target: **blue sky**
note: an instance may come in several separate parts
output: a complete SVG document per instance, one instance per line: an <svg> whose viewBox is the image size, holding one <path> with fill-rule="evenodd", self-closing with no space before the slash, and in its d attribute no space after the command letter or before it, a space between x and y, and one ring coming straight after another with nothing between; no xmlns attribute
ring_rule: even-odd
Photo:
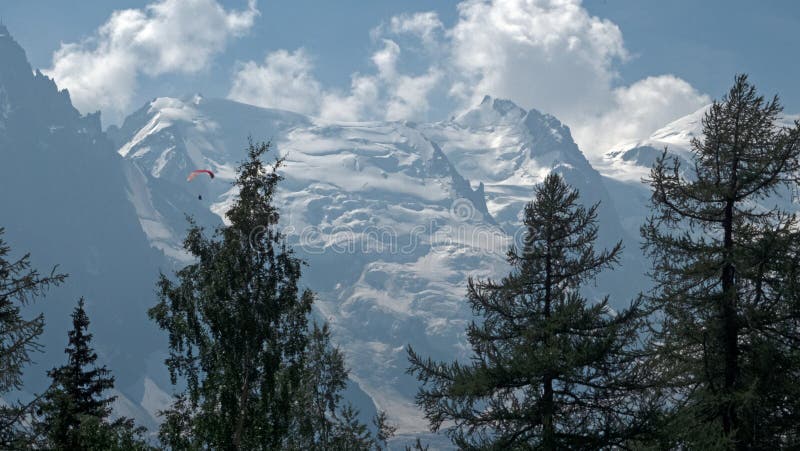
<svg viewBox="0 0 800 451"><path fill-rule="evenodd" d="M800 3L788 0L763 2L744 1L558 0L437 1L334 1L160 0L0 2L0 16L25 49L32 64L55 78L60 87L69 88L76 106L84 112L102 109L105 124L117 122L155 96L178 96L198 92L210 97L227 97L261 106L284 108L334 120L438 120L469 106L485 94L509 98L522 106L551 112L571 126L581 147L589 153L604 151L619 142L640 138L724 93L736 72L748 72L764 94L780 93L788 112L800 112L800 59L796 58L800 25Z"/></svg>

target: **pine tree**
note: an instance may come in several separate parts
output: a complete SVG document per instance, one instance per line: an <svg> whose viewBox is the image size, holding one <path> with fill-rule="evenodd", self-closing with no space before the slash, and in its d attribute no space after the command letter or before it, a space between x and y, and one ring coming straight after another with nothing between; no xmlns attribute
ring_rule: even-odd
<svg viewBox="0 0 800 451"><path fill-rule="evenodd" d="M160 302L148 313L169 335L170 355L166 362L174 385L182 381L187 388L178 394L172 408L166 412L160 435L162 442L174 449L336 449L330 442L342 435L339 426L350 427L348 434L358 442L350 449L362 449L364 431L351 413L342 416L344 423L336 422L328 414L334 414L347 376L340 352L330 347L328 329L309 328L309 317L314 299L313 292L300 290L301 262L285 244L283 237L277 229L278 213L272 202L279 176L280 159L269 171L260 160L269 149L269 145L250 143L247 160L239 167L236 183L240 195L226 215L230 225L218 227L212 237L206 237L202 229L192 223L183 247L197 260L177 272L177 284L162 274L159 283Z"/></svg>
<svg viewBox="0 0 800 451"><path fill-rule="evenodd" d="M31 353L40 349L37 340L43 331L44 317L40 315L32 319L24 319L21 315L21 306L30 304L37 297L42 295L49 287L60 284L67 275L55 273L55 267L48 276L43 276L30 268L30 258L29 253L16 260L10 259L11 248L1 239L5 229L0 228L0 397L22 387L22 370L31 360ZM0 448L13 448L26 432L25 420L31 413L31 408L35 402L27 405L7 405L0 407Z"/></svg>
<svg viewBox="0 0 800 451"><path fill-rule="evenodd" d="M766 101L742 74L721 102L714 102L702 120L703 137L693 141L693 166L685 168L664 152L651 171L653 215L642 228L647 251L653 260L652 277L656 286L648 301L656 319L651 342L652 364L668 396L664 435L673 445L701 449L740 449L795 448L800 446L800 393L796 382L800 372L800 292L798 288L800 261L798 226L795 216L781 211L775 202L796 179L800 149L800 124L788 128L777 125L782 109L777 97Z"/></svg>
<svg viewBox="0 0 800 451"><path fill-rule="evenodd" d="M525 207L524 224L527 231L521 253L512 247L507 258L515 270L499 282L469 280L468 299L478 320L469 326L467 336L475 355L469 363L442 363L422 358L409 348L410 370L423 384L416 398L435 432L446 422L453 422L447 432L453 442L461 449L596 449L624 444L641 431L646 417L642 401L636 395L637 348L638 304L616 314L611 313L607 297L593 303L581 296L581 286L616 263L621 249L621 242L610 250L597 252L593 245L597 235L596 216L597 204L588 209L578 204L579 194L553 172L536 190L535 199Z"/></svg>
<svg viewBox="0 0 800 451"><path fill-rule="evenodd" d="M72 328L68 333L68 345L65 349L67 363L48 372L52 380L52 384L37 407L37 428L44 437L43 446L49 449L61 450L90 449L112 449L124 446L130 449L148 449L141 436L143 431L135 427L132 421L124 418L110 421L111 405L116 397L103 395L114 386L114 378L105 366L98 367L96 363L98 357L91 345L92 334L87 331L90 323L84 307L84 299L81 298L72 314Z"/></svg>

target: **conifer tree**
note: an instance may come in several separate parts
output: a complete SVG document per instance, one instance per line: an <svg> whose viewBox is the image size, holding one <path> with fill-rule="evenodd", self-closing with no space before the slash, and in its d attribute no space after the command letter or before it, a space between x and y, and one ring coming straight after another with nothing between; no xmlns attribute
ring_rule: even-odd
<svg viewBox="0 0 800 451"><path fill-rule="evenodd" d="M169 335L170 356L166 361L174 385L180 380L187 387L177 395L175 404L166 413L160 435L162 442L174 449L338 449L338 439L349 439L346 449L365 449L368 432L355 419L354 410L342 409L338 420L335 416L347 375L340 352L330 345L327 328L310 327L309 318L314 297L310 291L300 290L301 262L285 244L283 236L277 229L278 212L273 204L281 159L269 170L261 161L270 145L250 143L247 160L238 168L238 198L227 213L229 225L218 227L212 237L207 237L201 228L192 223L183 247L197 260L177 272L177 283L162 275L158 284L161 299L148 313Z"/></svg>
<svg viewBox="0 0 800 451"><path fill-rule="evenodd" d="M499 282L469 280L467 297L478 319L467 328L474 355L469 363L442 363L422 358L409 347L410 370L423 384L416 398L435 432L446 422L453 422L447 432L453 442L461 449L598 449L627 443L642 430L646 417L642 402L631 389L636 388L636 327L639 321L637 305L616 314L611 313L607 298L592 302L581 296L581 287L600 272L616 264L621 248L620 242L610 250L596 251L593 244L597 236L596 215L597 205L587 208L580 205L578 192L567 185L559 175L552 173L536 188L535 199L526 206L524 213L525 238L521 251L512 248L507 255L514 271Z"/></svg>
<svg viewBox="0 0 800 451"><path fill-rule="evenodd" d="M144 430L135 428L133 421L125 418L110 421L111 406L116 396L106 396L106 392L114 387L114 378L105 366L96 366L97 356L91 345L92 334L88 332L90 322L84 307L84 299L81 298L72 314L72 328L68 333L68 345L65 349L67 364L47 372L53 381L37 408L38 417L36 426L43 438L41 445L48 449L60 450L149 449L141 436Z"/></svg>
<svg viewBox="0 0 800 451"><path fill-rule="evenodd" d="M787 186L795 183L800 153L800 124L785 128L777 123L782 109L777 97L766 101L744 75L739 75L723 100L713 103L702 119L703 136L692 141L693 165L685 169L665 152L650 172L653 214L642 228L647 251L653 260L652 277L656 285L648 301L656 319L651 340L652 365L669 399L664 402L666 419L662 435L671 445L700 449L744 449L795 448L800 446L800 393L797 382L800 371L800 293L798 289L800 258L797 218L779 209L777 199L788 194Z"/></svg>
<svg viewBox="0 0 800 451"><path fill-rule="evenodd" d="M37 340L43 331L44 319L41 314L32 319L24 319L21 314L21 306L29 304L50 287L59 284L65 279L66 275L56 273L54 268L49 275L42 275L30 267L30 258L29 253L16 260L10 257L11 249L2 238L5 229L0 228L0 397L22 387L22 370L31 360L31 353L40 349ZM25 419L30 416L32 403L28 405L5 405L0 408L0 448L14 448L26 432Z"/></svg>
<svg viewBox="0 0 800 451"><path fill-rule="evenodd" d="M65 349L67 364L48 371L48 375L52 380L51 388L44 394L44 401L38 410L43 419L42 426L46 431L50 445L58 449L79 449L81 444L79 439L81 424L85 417L92 417L103 420L109 416L115 396L104 397L105 393L114 386L114 378L105 366L96 367L97 355L91 347L92 334L88 332L89 320L84 308L84 301L82 297L72 313L72 328L68 333L68 345Z"/></svg>

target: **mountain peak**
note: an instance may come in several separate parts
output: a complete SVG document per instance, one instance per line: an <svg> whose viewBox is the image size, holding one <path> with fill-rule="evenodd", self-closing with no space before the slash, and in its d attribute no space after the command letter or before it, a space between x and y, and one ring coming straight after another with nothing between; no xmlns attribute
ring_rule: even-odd
<svg viewBox="0 0 800 451"><path fill-rule="evenodd" d="M68 91L58 89L55 82L38 70L33 70L27 58L25 51L9 32L5 25L0 25L0 99L0 127L11 133L24 133L23 129L27 131L38 130L47 130L47 134L70 125L66 128L86 129L81 133L87 133L93 136L100 133L99 118L96 114L84 117L72 106Z"/></svg>
<svg viewBox="0 0 800 451"><path fill-rule="evenodd" d="M491 105L492 109L503 115L512 114L521 112L524 113L524 110L517 105L512 101L507 99L503 99L493 98L487 95L484 98L482 103L486 102Z"/></svg>
<svg viewBox="0 0 800 451"><path fill-rule="evenodd" d="M485 126L506 124L519 122L526 114L525 110L520 107L510 100L504 99L499 99L486 95L479 104L458 115L454 118L454 122L466 127L485 127Z"/></svg>
<svg viewBox="0 0 800 451"><path fill-rule="evenodd" d="M657 130L650 136L649 140L656 141L688 148L691 146L692 139L702 134L702 120L711 105L704 106L693 112L687 115L677 119Z"/></svg>
<svg viewBox="0 0 800 451"><path fill-rule="evenodd" d="M554 116L531 108L526 117L525 123L532 135L541 139L546 138L552 145L564 143L575 145L571 135L570 129Z"/></svg>
<svg viewBox="0 0 800 451"><path fill-rule="evenodd" d="M33 73L24 50L10 33L5 25L0 24L0 61L4 61L0 68L0 84L5 84L21 77L28 77Z"/></svg>

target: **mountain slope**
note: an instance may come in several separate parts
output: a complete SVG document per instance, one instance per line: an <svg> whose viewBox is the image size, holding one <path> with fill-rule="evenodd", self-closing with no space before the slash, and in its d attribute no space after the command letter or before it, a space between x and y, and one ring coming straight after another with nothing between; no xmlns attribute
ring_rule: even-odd
<svg viewBox="0 0 800 451"><path fill-rule="evenodd" d="M37 364L26 371L26 390L39 391L46 385L46 370L63 362L70 313L80 296L85 296L95 345L102 359L115 374L119 391L138 403L144 392L144 368L158 368L160 361L153 353L163 345L163 337L155 331L146 317L146 309L154 303L153 289L158 267L170 264L151 247L137 220L136 212L129 202L124 180L124 162L100 128L99 114L82 116L71 104L68 92L58 90L53 81L31 68L22 49L11 37L5 27L0 26L0 167L3 173L0 179L0 227L6 227L5 238L16 253L31 251L34 266L45 273L54 265L70 275L64 286L52 290L46 299L29 307L29 313L45 312L44 354L35 358ZM154 379L165 375L152 369Z"/></svg>

